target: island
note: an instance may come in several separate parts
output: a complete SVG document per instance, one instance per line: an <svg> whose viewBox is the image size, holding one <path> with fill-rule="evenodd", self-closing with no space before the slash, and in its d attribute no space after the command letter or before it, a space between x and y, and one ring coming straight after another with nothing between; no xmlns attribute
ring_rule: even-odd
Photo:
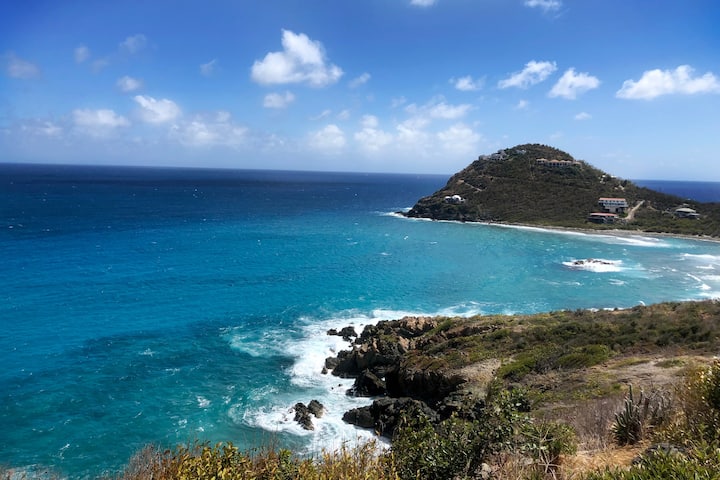
<svg viewBox="0 0 720 480"><path fill-rule="evenodd" d="M408 212L400 212L407 217L440 220L518 224L551 227L636 231L710 237L720 237L720 203L703 203L641 187L629 180L621 179L603 171L556 148L539 144L524 144L479 157L464 169L452 176L444 187L432 194L419 200Z"/></svg>

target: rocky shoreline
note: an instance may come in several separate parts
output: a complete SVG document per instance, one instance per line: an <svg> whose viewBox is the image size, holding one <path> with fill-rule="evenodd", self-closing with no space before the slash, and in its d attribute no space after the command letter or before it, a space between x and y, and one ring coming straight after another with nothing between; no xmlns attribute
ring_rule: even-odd
<svg viewBox="0 0 720 480"><path fill-rule="evenodd" d="M455 414L463 418L473 419L477 411L484 407L484 400L463 389L466 379L457 372L434 368L422 368L408 360L418 348L427 347L423 343L423 335L439 327L440 319L432 317L406 317L399 320L384 321L368 326L359 336L350 326L339 331L329 330L328 335L339 335L351 342L351 348L326 359L323 372L345 378L355 378L354 386L347 391L348 395L364 397L376 397L371 405L350 410L344 414L343 420L358 427L372 429L379 435L390 438L404 415L416 416L421 412L433 423L441 421Z"/></svg>

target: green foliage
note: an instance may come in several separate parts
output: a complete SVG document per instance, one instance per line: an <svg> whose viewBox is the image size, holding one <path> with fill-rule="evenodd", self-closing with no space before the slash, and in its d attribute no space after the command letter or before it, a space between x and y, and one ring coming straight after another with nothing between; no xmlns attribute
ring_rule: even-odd
<svg viewBox="0 0 720 480"><path fill-rule="evenodd" d="M584 476L584 480L653 480L662 479L685 480L720 480L720 448L695 447L684 453L676 452L658 452L645 455L628 470L614 469L607 469L602 472L597 472Z"/></svg>
<svg viewBox="0 0 720 480"><path fill-rule="evenodd" d="M575 452L576 447L574 431L567 425L547 422L534 424L529 414L530 404L523 389L491 389L488 395L486 405L474 420L465 420L454 416L434 426L424 417L405 418L393 439L392 458L400 479L454 479L475 478L481 465L497 455L510 452L528 457L535 470L548 473L559 465L561 455Z"/></svg>
<svg viewBox="0 0 720 480"><path fill-rule="evenodd" d="M631 384L624 400L622 410L615 414L615 420L611 429L615 442L621 446L634 444L648 437L651 430L656 427L661 426L669 422L672 409L671 402L666 394L660 391L652 391L649 395L641 390L639 397L635 395Z"/></svg>
<svg viewBox="0 0 720 480"><path fill-rule="evenodd" d="M628 393L625 398L622 410L615 415L615 422L612 427L612 433L615 440L621 446L630 444L634 444L642 440L645 421L649 404L642 391L640 392L640 396L637 400L633 393L632 385L630 385Z"/></svg>
<svg viewBox="0 0 720 480"><path fill-rule="evenodd" d="M582 161L558 169L537 163L538 158L574 161L568 153L546 145L526 144L503 150L494 155L481 157L450 178L445 187L427 197L420 199L407 215L413 217L463 221L492 221L600 229L614 228L695 235L720 236L720 203L701 204L638 186L627 180L618 179ZM599 225L585 221L589 213L597 211L599 197L624 197L631 207L643 202L631 221L623 221L608 225ZM675 208L687 203L702 216L698 219L679 219L673 213ZM444 201L445 197L457 194L464 198L464 203L454 204Z"/></svg>
<svg viewBox="0 0 720 480"><path fill-rule="evenodd" d="M524 433L525 439L525 447L527 451L531 456L546 473L553 471L561 464L561 455L569 454L573 454L577 451L576 436L574 431L569 425L560 423L548 422L539 422L528 425Z"/></svg>
<svg viewBox="0 0 720 480"><path fill-rule="evenodd" d="M676 396L682 413L678 417L673 425L668 428L666 434L673 440L680 443L686 443L699 440L704 442L713 443L720 445L720 360L715 360L710 366L691 371L684 384L679 387Z"/></svg>

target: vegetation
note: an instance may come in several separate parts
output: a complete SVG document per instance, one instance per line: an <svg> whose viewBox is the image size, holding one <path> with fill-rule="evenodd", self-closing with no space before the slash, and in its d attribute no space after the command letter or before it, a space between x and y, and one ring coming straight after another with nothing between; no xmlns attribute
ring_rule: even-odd
<svg viewBox="0 0 720 480"><path fill-rule="evenodd" d="M211 479L303 480L308 479L375 479L379 480L499 478L516 479L639 480L661 478L720 479L720 360L711 359L720 345L720 302L663 303L621 311L564 311L533 315L441 319L409 348L404 362L452 373L494 361L499 365L479 402L462 395L457 412L471 411L469 415L452 414L440 421L430 420L420 409L406 412L394 434L391 448L385 451L373 442L305 458L283 449L269 448L242 452L230 443L212 445L202 443L170 449L148 446L133 457L124 470L113 477L120 480ZM647 372L677 375L672 382L661 382ZM24 478L0 467L0 479ZM478 387L469 374L464 388L469 392ZM633 369L643 373L630 384ZM603 381L618 388L602 388Z"/></svg>
<svg viewBox="0 0 720 480"><path fill-rule="evenodd" d="M552 147L536 144L526 144L503 150L492 155L482 156L460 172L451 177L444 187L430 196L420 199L407 216L449 220L517 223L578 228L639 230L649 232L695 235L720 236L720 203L701 203L637 186L633 182L614 177L582 161L577 161L567 153ZM632 216L610 225L590 223L586 220L590 213L599 211L598 201L599 197L620 197L626 199L630 207L641 205ZM701 215L699 219L676 218L673 211L680 206L689 206ZM561 167L554 167L537 162L538 158L570 162ZM444 197L458 195L464 200L459 203L447 202Z"/></svg>

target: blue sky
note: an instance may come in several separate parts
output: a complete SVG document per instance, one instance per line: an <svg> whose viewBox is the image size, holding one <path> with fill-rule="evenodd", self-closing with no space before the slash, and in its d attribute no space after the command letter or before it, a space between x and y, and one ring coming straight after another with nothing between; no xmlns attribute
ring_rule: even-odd
<svg viewBox="0 0 720 480"><path fill-rule="evenodd" d="M555 146L612 174L633 179L720 180L720 3L713 0L266 0L40 1L4 2L0 12L0 162L75 163L454 174L480 155L522 143L542 143Z"/></svg>

